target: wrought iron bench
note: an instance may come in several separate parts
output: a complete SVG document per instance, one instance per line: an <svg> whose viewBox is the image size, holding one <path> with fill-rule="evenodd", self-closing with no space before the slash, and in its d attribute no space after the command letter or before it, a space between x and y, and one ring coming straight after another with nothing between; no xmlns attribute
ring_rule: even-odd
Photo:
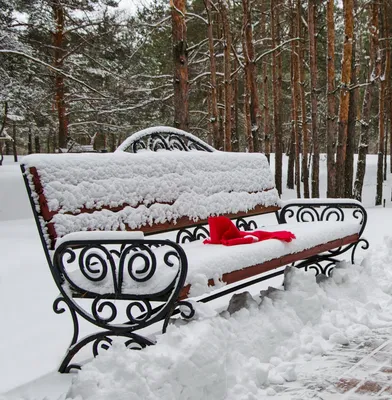
<svg viewBox="0 0 392 400"><path fill-rule="evenodd" d="M145 331L153 324L160 322L164 333L171 317L181 309L181 315L187 319L194 314L193 303L186 298L198 296L198 301L206 302L249 285L283 274L286 264L316 269L317 273L329 275L341 254L350 251L352 263L358 244L365 248L369 245L361 236L366 225L367 213L359 202L351 200L296 200L291 203L282 203L279 199L267 160L262 154L220 152L190 134L172 128L158 127L142 131L129 138L112 154L77 154L31 155L23 158L21 168L47 261L60 293L53 306L55 313L64 313L66 304L73 321L73 334L71 343L59 367L61 373L81 366L73 360L81 349L91 344L94 357L101 348L108 348L114 337L123 338L127 348L142 348L154 342ZM256 219L266 213L275 213L279 225L262 228L266 230L291 230L297 238L289 244L273 240L240 246L227 247L203 244L201 240L209 236L207 217L215 215L224 215L234 220L239 229L252 230L257 228ZM80 338L80 317L99 328L98 332Z"/></svg>

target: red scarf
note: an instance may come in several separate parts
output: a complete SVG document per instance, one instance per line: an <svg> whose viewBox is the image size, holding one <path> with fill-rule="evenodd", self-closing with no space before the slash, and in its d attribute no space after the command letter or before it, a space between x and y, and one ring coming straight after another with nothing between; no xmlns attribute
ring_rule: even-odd
<svg viewBox="0 0 392 400"><path fill-rule="evenodd" d="M276 239L287 242L291 242L295 238L294 234L288 231L280 231L270 232L258 230L256 231L240 231L229 218L222 216L210 217L208 220L210 231L210 238L204 240L203 244L221 244L228 246L244 244L248 244L270 239Z"/></svg>

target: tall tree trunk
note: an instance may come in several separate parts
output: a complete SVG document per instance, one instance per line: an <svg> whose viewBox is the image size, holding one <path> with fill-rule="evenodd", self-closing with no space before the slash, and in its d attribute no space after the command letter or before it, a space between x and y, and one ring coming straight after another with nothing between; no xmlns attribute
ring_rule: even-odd
<svg viewBox="0 0 392 400"><path fill-rule="evenodd" d="M352 58L353 36L353 0L343 0L345 34L343 47L342 70L341 78L340 99L339 110L338 133L337 155L336 166L337 171L336 188L336 193L338 197L344 197L345 193L344 182L345 173L344 170L346 158L347 136L348 120L350 96L349 86L351 81L351 66Z"/></svg>
<svg viewBox="0 0 392 400"><path fill-rule="evenodd" d="M354 198L361 201L363 185L366 168L366 156L368 152L369 138L369 129L375 79L378 79L380 72L380 64L377 56L378 50L378 11L377 0L373 0L371 4L371 20L369 21L370 51L368 77L368 81L365 90L362 107L361 130L358 153L357 171L354 186Z"/></svg>
<svg viewBox="0 0 392 400"><path fill-rule="evenodd" d="M383 159L385 150L384 146L385 136L385 101L388 84L386 77L389 77L390 60L389 55L389 46L386 42L388 37L388 12L387 1L383 0L380 4L380 13L383 17L382 32L385 44L384 43L385 49L383 56L383 65L384 63L382 74L379 81L379 131L378 152L377 175L376 198L375 205L382 205L383 189Z"/></svg>
<svg viewBox="0 0 392 400"><path fill-rule="evenodd" d="M29 125L28 132L28 154L32 154L33 152L32 136L32 132L31 125Z"/></svg>
<svg viewBox="0 0 392 400"><path fill-rule="evenodd" d="M17 147L17 143L16 128L16 124L14 121L13 128L13 144L12 142L13 150L14 162L18 162Z"/></svg>
<svg viewBox="0 0 392 400"><path fill-rule="evenodd" d="M298 59L299 81L301 110L302 130L302 168L304 191L304 197L309 199L309 180L308 157L309 150L308 149L308 138L307 115L306 111L305 88L305 80L304 57L304 53L302 43L304 39L301 14L302 14L301 5L301 1L297 0L297 31L300 38L298 42L297 51Z"/></svg>
<svg viewBox="0 0 392 400"><path fill-rule="evenodd" d="M248 90L250 98L250 120L253 143L253 150L257 152L261 151L262 146L260 146L260 131L261 119L258 96L256 78L256 73L255 54L253 42L252 21L249 0L242 0L244 13L243 16L243 26L245 39L244 42L244 50L245 68L247 71L247 78Z"/></svg>
<svg viewBox="0 0 392 400"><path fill-rule="evenodd" d="M271 129L270 124L271 124L270 119L269 96L269 88L268 77L269 79L268 70L268 62L265 56L262 62L262 75L263 87L264 103L263 108L264 112L264 116L263 120L264 124L264 152L269 162L270 161L271 143L270 133ZM266 20L265 16L267 11L267 2L264 0L262 3L263 8L261 14L261 35L263 39L267 37L266 26Z"/></svg>
<svg viewBox="0 0 392 400"><path fill-rule="evenodd" d="M244 71L244 122L245 126L246 146L248 152L254 152L254 144L251 127L250 106L250 96L249 71L245 66ZM245 40L243 37L243 47L245 50Z"/></svg>
<svg viewBox="0 0 392 400"><path fill-rule="evenodd" d="M320 197L319 192L319 150L318 127L318 111L317 88L318 81L317 66L317 48L316 37L317 33L316 22L317 0L309 0L308 11L308 27L309 45L311 89L311 124L313 148L311 189L313 198L317 198Z"/></svg>
<svg viewBox="0 0 392 400"><path fill-rule="evenodd" d="M188 61L187 40L186 33L187 33L185 17L185 0L170 0L172 21L173 60L174 64L174 127L189 131L189 93L188 70Z"/></svg>
<svg viewBox="0 0 392 400"><path fill-rule="evenodd" d="M278 74L279 74L278 67L278 60L277 51L275 50L272 54L272 80L273 110L274 130L275 164L275 185L280 195L282 192L282 168L281 164L282 150L282 137L280 117L279 89ZM272 48L276 48L278 35L277 32L278 28L277 7L279 6L278 2L271 2L271 26Z"/></svg>
<svg viewBox="0 0 392 400"><path fill-rule="evenodd" d="M232 93L231 68L231 45L232 43L230 25L228 17L228 5L226 0L220 0L220 11L222 16L222 20L224 47L224 91L225 95L224 134L224 151L232 151L232 106L233 102Z"/></svg>
<svg viewBox="0 0 392 400"><path fill-rule="evenodd" d="M336 138L336 132L337 128L336 119L337 119L336 112L335 81L335 34L334 11L334 0L329 0L327 3L327 120L326 124L327 136L327 197L336 197L336 165L335 160Z"/></svg>
<svg viewBox="0 0 392 400"><path fill-rule="evenodd" d="M386 181L387 179L387 156L388 150L387 152L388 146L389 134L389 130L388 119L386 115L385 120L385 143L384 147L385 151L384 156L384 161L383 176L383 180Z"/></svg>
<svg viewBox="0 0 392 400"><path fill-rule="evenodd" d="M299 132L298 109L298 104L300 99L299 86L299 74L298 65L297 44L294 40L291 44L291 56L292 72L291 83L292 105L292 114L294 135L295 157L295 181L297 196L299 198L301 198L301 187L300 160L300 139ZM294 3L290 2L290 6L292 15L291 20L292 37L297 37L298 34L297 29L295 14L295 8Z"/></svg>
<svg viewBox="0 0 392 400"><path fill-rule="evenodd" d="M53 64L56 69L62 69L63 65L63 58L65 53L64 46L65 38L64 34L65 12L63 3L59 0L54 0L52 3L52 7L55 23L55 31L53 35L54 63ZM64 149L67 147L68 131L68 126L66 112L64 79L63 75L56 73L55 76L55 99L58 117L59 128L58 135L58 143L59 147Z"/></svg>
<svg viewBox="0 0 392 400"><path fill-rule="evenodd" d="M346 153L345 168L344 167L345 174L345 192L344 197L349 198L353 198L353 185L354 163L354 152L356 132L356 121L358 90L358 88L351 90L350 94L349 109L348 120ZM357 60L357 38L354 32L353 39L353 44L351 68L351 80L350 85L354 87L357 83L357 79L359 60ZM354 0L354 13L356 16L357 4L357 0ZM357 21L354 22L356 26Z"/></svg>
<svg viewBox="0 0 392 400"><path fill-rule="evenodd" d="M239 125L239 115L238 111L239 107L239 92L238 88L239 84L238 79L238 74L236 73L233 78L233 84L232 113L231 111L232 119L232 151L239 151L239 131L238 133ZM237 59L234 56L234 65L233 67L235 72L239 68Z"/></svg>
<svg viewBox="0 0 392 400"><path fill-rule="evenodd" d="M211 12L211 0L205 0L204 2L207 13L208 27L207 32L209 47L210 71L210 99L211 103L210 108L210 116L209 120L211 128L213 140L213 144L215 148L219 150L223 150L223 142L220 134L219 133L217 95L216 62L214 46L213 29L213 22Z"/></svg>

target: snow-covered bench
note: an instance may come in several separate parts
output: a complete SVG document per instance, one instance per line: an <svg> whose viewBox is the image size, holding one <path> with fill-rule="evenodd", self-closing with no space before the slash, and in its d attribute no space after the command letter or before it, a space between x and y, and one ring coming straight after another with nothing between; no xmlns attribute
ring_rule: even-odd
<svg viewBox="0 0 392 400"><path fill-rule="evenodd" d="M191 135L167 127L138 133L126 141L117 152L110 154L80 154L32 155L24 157L21 167L49 267L61 294L54 302L54 312L63 313L60 303L67 304L73 320L74 332L70 346L59 368L62 373L79 367L73 360L75 355L88 344L92 345L94 355L111 344L113 336L125 337L126 347L143 347L153 343L141 330L161 320L164 332L171 316L181 307L183 316L188 317L193 313L192 303L186 298L200 296L201 301L207 301L284 272L284 265L295 263L299 267L311 267L327 275L336 263L339 255L350 249L352 260L357 246L363 240L361 236L366 224L366 212L359 202L351 200L298 200L285 204L280 201L268 163L264 155L253 153L227 153L217 151ZM289 243L273 240L231 247L203 244L203 240L209 235L207 221L208 216L224 215L234 220L238 228L249 231L257 228L256 219L266 213L276 213L278 225L261 228L268 231L285 230L293 232L297 238ZM80 338L80 317L101 328L99 332Z"/></svg>

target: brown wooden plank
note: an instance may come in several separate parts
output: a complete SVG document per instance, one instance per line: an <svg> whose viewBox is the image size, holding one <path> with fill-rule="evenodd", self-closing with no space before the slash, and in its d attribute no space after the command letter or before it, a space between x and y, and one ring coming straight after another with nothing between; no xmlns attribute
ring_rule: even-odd
<svg viewBox="0 0 392 400"><path fill-rule="evenodd" d="M356 242L359 238L359 234L355 234L343 238L334 240L305 250L303 251L291 254L278 258L273 259L261 264L250 266L246 268L228 273L222 275L221 281L229 284L237 282L283 266L288 265L294 262L299 261L336 248ZM187 284L180 293L179 299L184 299L188 297L191 285ZM213 279L209 279L208 284L210 286L215 286Z"/></svg>

